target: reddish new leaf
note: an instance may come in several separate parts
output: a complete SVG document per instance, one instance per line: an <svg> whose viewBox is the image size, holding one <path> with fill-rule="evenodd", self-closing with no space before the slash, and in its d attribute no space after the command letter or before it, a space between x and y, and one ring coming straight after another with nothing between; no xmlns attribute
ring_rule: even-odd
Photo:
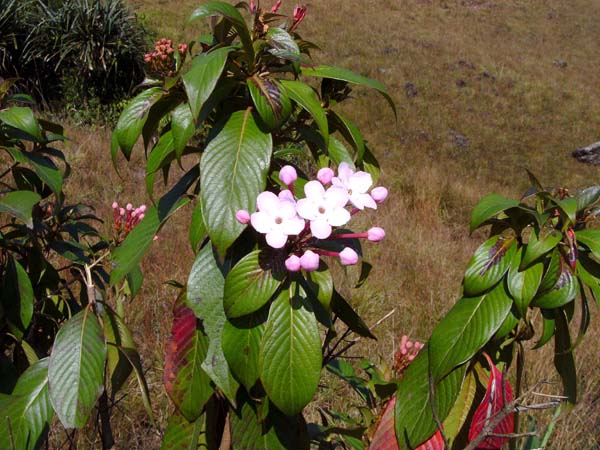
<svg viewBox="0 0 600 450"><path fill-rule="evenodd" d="M196 326L196 318L193 311L185 305L182 301L178 300L174 308L174 319L171 334L167 342L163 380L164 385L167 393L179 411L185 416L188 421L194 421L201 413L206 402L212 394L209 376L202 370L201 365L206 355L208 344L206 336Z"/></svg>
<svg viewBox="0 0 600 450"><path fill-rule="evenodd" d="M368 450L398 450L399 448L395 434L394 421L394 412L396 400L395 394L388 403L382 415ZM444 441L439 429L431 438L419 446L414 450L444 450Z"/></svg>
<svg viewBox="0 0 600 450"><path fill-rule="evenodd" d="M479 436L490 421L494 420L499 412L501 415L506 403L513 401L513 394L512 389L508 382L504 380L503 374L496 367L489 356L484 353L490 367L490 375L486 392L484 397L474 414L469 432L469 441L473 441ZM500 421L490 434L494 434L496 436L488 436L479 444L477 448L482 449L499 449L508 442L509 437L501 437L497 435L507 435L514 432L514 413L510 413Z"/></svg>

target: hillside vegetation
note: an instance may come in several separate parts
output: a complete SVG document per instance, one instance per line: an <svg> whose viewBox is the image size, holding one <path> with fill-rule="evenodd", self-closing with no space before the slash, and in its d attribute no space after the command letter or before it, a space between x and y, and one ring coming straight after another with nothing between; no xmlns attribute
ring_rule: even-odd
<svg viewBox="0 0 600 450"><path fill-rule="evenodd" d="M323 48L313 53L314 61L328 60L385 83L399 108L397 122L378 94L357 88L345 112L358 124L385 169L382 182L390 187L390 199L377 215L387 232L386 243L366 256L374 267L366 289L353 296L350 285L346 292L372 324L395 308L395 313L377 328L378 342L361 341L356 353L373 358L377 353L389 361L403 333L422 341L459 295L458 290L468 259L484 234L468 235L470 210L480 198L491 191L518 198L529 185L524 168L532 170L547 187L582 187L599 182L600 168L582 165L570 156L572 150L600 139L600 60L597 56L600 30L600 3L594 0L552 1L484 1L370 0L365 2L329 0L308 3L308 16L299 31ZM169 280L185 281L192 256L180 218L166 226L145 262L146 284L131 320L149 378L158 424L163 427L168 403L162 387L162 361L175 291L164 283ZM110 152L110 131L105 129L70 129L67 155L76 168L67 189L84 201L98 206L99 214L109 219L112 200L144 202L144 172L129 171L123 161L119 178L105 156ZM577 352L580 386L580 403L571 413L560 418L549 448L595 449L600 447L599 358L594 344L600 337L597 312L593 312L593 329ZM161 436L148 422L133 383L131 393L118 406L122 420L115 433L119 448L157 448ZM174 39L196 39L198 31L180 26L196 5L196 1L149 0L131 3L145 15L149 26ZM540 351L528 364L530 384L552 374L549 353ZM335 406L343 401L323 394L324 401ZM549 392L560 392L558 384L549 386ZM63 434L52 438L58 443L66 440ZM295 5L284 1L286 12ZM542 425L548 412L539 415Z"/></svg>

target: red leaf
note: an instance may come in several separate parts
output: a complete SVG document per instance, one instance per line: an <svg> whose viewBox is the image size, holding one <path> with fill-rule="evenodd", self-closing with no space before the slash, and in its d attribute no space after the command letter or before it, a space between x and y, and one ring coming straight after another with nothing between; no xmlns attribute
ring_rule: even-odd
<svg viewBox="0 0 600 450"><path fill-rule="evenodd" d="M490 375L486 392L484 397L474 414L469 432L469 441L475 440L481 433L486 425L504 408L505 404L513 401L513 394L512 389L508 382L503 379L503 375L493 363L490 357L484 353L490 367ZM514 412L508 415L493 429L492 433L498 435L514 433ZM508 437L495 437L487 436L478 446L479 449L488 449L495 450L499 449L509 441Z"/></svg>
<svg viewBox="0 0 600 450"><path fill-rule="evenodd" d="M395 394L387 405L382 415L379 423L369 446L369 450L399 450L395 434L394 423L394 412L396 400ZM441 434L438 430L429 440L419 446L414 450L444 450L444 442Z"/></svg>
<svg viewBox="0 0 600 450"><path fill-rule="evenodd" d="M396 400L395 394L388 403L380 419L380 421L374 434L370 445L369 450L398 450L398 446L395 434L394 423L394 412Z"/></svg>
<svg viewBox="0 0 600 450"><path fill-rule="evenodd" d="M206 346L202 335L196 328L196 318L193 311L185 305L182 301L178 300L174 307L174 319L170 336L167 342L163 375L163 383L167 393L178 409L189 421L195 420L201 413L204 405L210 396L211 392L208 376L201 370L200 365L206 353Z"/></svg>

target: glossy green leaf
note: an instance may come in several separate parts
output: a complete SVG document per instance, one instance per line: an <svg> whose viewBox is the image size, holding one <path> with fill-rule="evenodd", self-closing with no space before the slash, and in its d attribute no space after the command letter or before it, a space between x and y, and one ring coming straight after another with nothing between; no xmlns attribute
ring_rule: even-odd
<svg viewBox="0 0 600 450"><path fill-rule="evenodd" d="M183 151L189 140L193 137L196 128L194 123L193 116L188 103L183 103L173 110L171 124L171 130L173 138L174 150L177 158L181 158Z"/></svg>
<svg viewBox="0 0 600 450"><path fill-rule="evenodd" d="M63 177L60 170L52 160L46 156L39 153L22 151L10 147L7 151L8 151L16 162L18 162L31 165L38 176L54 193L58 194L62 192L63 181Z"/></svg>
<svg viewBox="0 0 600 450"><path fill-rule="evenodd" d="M58 331L50 357L48 371L50 400L55 411L64 427L69 428L81 428L86 424L90 414L104 388L104 367L107 356L107 351L103 331L97 318L89 306L66 321Z"/></svg>
<svg viewBox="0 0 600 450"><path fill-rule="evenodd" d="M577 279L572 273L565 263L561 260L561 270L558 278L550 290L542 292L535 297L532 303L535 306L548 309L560 307L574 300L577 295L579 287Z"/></svg>
<svg viewBox="0 0 600 450"><path fill-rule="evenodd" d="M309 113L310 113L318 127L323 138L326 146L328 145L329 135L329 131L326 113L321 105L321 102L315 90L309 85L300 81L288 80L280 80L280 84L283 86L290 98Z"/></svg>
<svg viewBox="0 0 600 450"><path fill-rule="evenodd" d="M556 310L555 316L556 320L555 345L554 364L562 380L564 390L564 394L573 406L577 400L577 384L576 369L573 354L571 348L571 342L567 319L563 310Z"/></svg>
<svg viewBox="0 0 600 450"><path fill-rule="evenodd" d="M222 16L232 23L238 34L246 52L247 52L247 61L253 61L254 57L254 54L252 42L249 31L247 27L244 19L237 9L233 6L224 2L218 1L210 1L195 10L188 19L186 23L188 24L200 19L215 16Z"/></svg>
<svg viewBox="0 0 600 450"><path fill-rule="evenodd" d="M580 282L589 287L594 298L600 307L600 279L596 276L590 271L588 269L583 261L583 258L579 258L577 265L577 274Z"/></svg>
<svg viewBox="0 0 600 450"><path fill-rule="evenodd" d="M281 411L290 416L300 413L313 397L316 391L319 380L322 361L321 352L321 342L316 319L308 301L301 289L295 283L288 289L284 289L272 304L262 340L260 354L260 379L269 398Z"/></svg>
<svg viewBox="0 0 600 450"><path fill-rule="evenodd" d="M237 412L231 415L231 450L309 450L309 438L305 421L300 414L293 417L286 417L274 408L270 408L268 415L263 419L257 409L256 404L247 398L242 398Z"/></svg>
<svg viewBox="0 0 600 450"><path fill-rule="evenodd" d="M506 238L496 235L489 239L476 250L468 265L463 282L464 295L471 297L478 295L493 287L506 273L517 249L517 244L515 239L511 238Z"/></svg>
<svg viewBox="0 0 600 450"><path fill-rule="evenodd" d="M188 280L186 302L202 322L204 330L209 340L208 350L202 364L202 368L234 405L236 393L239 386L230 371L223 351L222 340L223 329L226 319L223 304L224 279L215 259L212 246L208 244L200 250L192 267Z"/></svg>
<svg viewBox="0 0 600 450"><path fill-rule="evenodd" d="M7 125L17 129L26 134L21 138L38 142L44 142L44 137L41 128L31 108L25 107L12 106L12 107L2 110L0 110L0 121Z"/></svg>
<svg viewBox="0 0 600 450"><path fill-rule="evenodd" d="M476 377L472 371L468 371L465 377L459 394L455 402L443 423L444 434L448 440L450 447L466 421L474 401L477 385Z"/></svg>
<svg viewBox="0 0 600 450"><path fill-rule="evenodd" d="M576 220L577 205L577 201L573 198L567 197L561 200L554 199L554 201L572 223L575 224Z"/></svg>
<svg viewBox="0 0 600 450"><path fill-rule="evenodd" d="M32 209L41 199L40 195L34 192L28 191L12 191L0 197L0 213L4 213L14 217L23 222L30 228L33 226L32 213Z"/></svg>
<svg viewBox="0 0 600 450"><path fill-rule="evenodd" d="M5 286L3 297L7 291L13 294L13 300L15 304L11 306L11 311L14 306L18 310L19 324L19 328L25 331L29 325L33 316L34 306L34 293L31 281L26 271L20 263L16 259L12 258L9 267L12 270L7 270L6 275L13 275L12 264L14 264L14 277L12 281L12 286ZM10 282L12 280L6 280Z"/></svg>
<svg viewBox="0 0 600 450"><path fill-rule="evenodd" d="M556 323L554 310L546 310L542 309L542 325L543 323L542 333L539 339L533 348L535 349L544 346L550 339L554 334L556 327Z"/></svg>
<svg viewBox="0 0 600 450"><path fill-rule="evenodd" d="M363 320L355 311L353 307L334 289L332 293L331 309L336 316L353 332L360 336L369 338L376 339L375 335L370 330L367 324Z"/></svg>
<svg viewBox="0 0 600 450"><path fill-rule="evenodd" d="M322 65L315 66L302 68L302 73L303 75L340 80L366 86L374 89L381 93L388 102L394 113L396 116L396 109L393 101L387 91L384 85L377 81L355 73L347 69L337 67Z"/></svg>
<svg viewBox="0 0 600 450"><path fill-rule="evenodd" d="M205 415L201 416L195 420L190 422L180 413L176 410L170 415L162 440L160 450L198 450L201 433L202 433L205 420Z"/></svg>
<svg viewBox="0 0 600 450"><path fill-rule="evenodd" d="M48 358L44 358L31 365L20 377L11 395L4 397L0 397L0 408L2 420L0 420L0 448L5 449L30 449L38 448L39 440L45 434L52 420L53 412L48 393Z"/></svg>
<svg viewBox="0 0 600 450"><path fill-rule="evenodd" d="M188 201L184 196L191 185L197 180L199 173L198 166L193 166L170 191L161 198L157 205L147 209L144 217L133 229L122 243L111 253L115 264L111 273L110 281L113 286L123 279L130 271L135 269L153 240L161 226L174 212Z"/></svg>
<svg viewBox="0 0 600 450"><path fill-rule="evenodd" d="M522 247L518 251L514 256L508 273L507 282L509 291L514 300L520 314L524 317L528 307L535 296L540 285L542 278L544 267L542 263L535 264L522 271L518 271L521 261Z"/></svg>
<svg viewBox="0 0 600 450"><path fill-rule="evenodd" d="M486 344L502 324L510 310L512 301L505 289L504 283L500 283L490 292L478 297L460 299L439 323L433 331L429 344L430 372L436 384L440 380L455 367L469 360L482 346Z"/></svg>
<svg viewBox="0 0 600 450"><path fill-rule="evenodd" d="M596 185L584 189L578 192L575 196L577 207L577 212L581 211L595 204L600 198L600 185Z"/></svg>
<svg viewBox="0 0 600 450"><path fill-rule="evenodd" d="M174 317L171 334L167 342L166 347L163 377L163 383L167 393L177 408L185 417L189 421L194 421L200 416L206 403L213 393L210 383L210 379L201 366L206 356L208 347L208 337L196 326L196 318L193 311L186 306L182 301L178 300L174 308Z"/></svg>
<svg viewBox="0 0 600 450"><path fill-rule="evenodd" d="M335 124L337 128L348 142L353 146L356 153L355 161L358 166L361 166L363 161L365 150L365 142L359 128L345 117L338 112L330 110L329 115Z"/></svg>
<svg viewBox="0 0 600 450"><path fill-rule="evenodd" d="M143 91L131 100L126 106L119 118L114 133L116 143L123 153L125 157L129 160L133 146L140 136L147 119L151 107L163 97L164 91L159 87L154 87ZM115 153L118 149L113 147L113 161L115 158Z"/></svg>
<svg viewBox="0 0 600 450"><path fill-rule="evenodd" d="M472 232L488 220L496 216L507 209L519 206L519 202L515 200L507 198L498 194L490 194L480 200L473 210L470 225L470 231Z"/></svg>
<svg viewBox="0 0 600 450"><path fill-rule="evenodd" d="M208 99L215 88L225 66L228 53L234 48L230 47L225 47L208 53L204 53L196 57L190 70L184 74L183 81L186 92L188 98L192 116L197 119L203 104Z"/></svg>
<svg viewBox="0 0 600 450"><path fill-rule="evenodd" d="M207 230L206 226L204 222L202 211L202 204L199 200L194 208L192 215L189 231L189 239L190 245L193 251L196 252L199 246L202 241L207 235Z"/></svg>
<svg viewBox="0 0 600 450"><path fill-rule="evenodd" d="M289 117L292 111L292 105L286 90L283 89L277 80L255 75L246 79L248 88L257 111L264 124L270 129L275 129L280 127Z"/></svg>
<svg viewBox="0 0 600 450"><path fill-rule="evenodd" d="M161 135L158 141L148 156L146 164L146 189L151 199L154 199L154 195L153 190L156 173L161 169L171 163L175 156L175 152L173 134L172 130L170 130Z"/></svg>
<svg viewBox="0 0 600 450"><path fill-rule="evenodd" d="M596 258L600 258L600 230L584 229L575 232L576 240L581 243L588 247Z"/></svg>
<svg viewBox="0 0 600 450"><path fill-rule="evenodd" d="M231 319L225 322L223 329L222 340L222 348L228 363L234 375L246 388L249 392L259 378L259 366L258 366L260 347L266 319L266 315L263 308L260 312L236 319Z"/></svg>
<svg viewBox="0 0 600 450"><path fill-rule="evenodd" d="M277 55L277 51L283 51L293 55L300 55L300 50L296 42L292 36L285 30L279 27L270 27L266 35L266 38L273 48L272 48L271 52Z"/></svg>
<svg viewBox="0 0 600 450"><path fill-rule="evenodd" d="M331 302L334 288L333 279L330 271L326 265L322 263L318 270L307 273L307 277L308 287L314 296L327 312L331 309Z"/></svg>
<svg viewBox="0 0 600 450"><path fill-rule="evenodd" d="M334 137L330 137L329 141L328 150L328 155L331 160L338 166L343 162L348 163L354 169L354 165L353 158L343 143Z"/></svg>
<svg viewBox="0 0 600 450"><path fill-rule="evenodd" d="M225 280L223 303L227 317L232 318L238 317L255 312L263 306L272 296L280 285L284 277L283 273L276 272L277 265L271 260L269 251L256 250L243 257L230 271Z"/></svg>
<svg viewBox="0 0 600 450"><path fill-rule="evenodd" d="M238 210L254 211L257 196L264 190L272 151L272 139L270 134L265 134L257 125L250 109L233 113L219 134L206 146L200 162L202 207L204 218L211 240L222 254L237 238L246 226L237 221L235 215Z"/></svg>
<svg viewBox="0 0 600 450"><path fill-rule="evenodd" d="M554 229L544 229L540 231L536 229L532 229L521 264L521 269L522 269L528 266L540 257L555 248L562 239L562 234L558 231Z"/></svg>
<svg viewBox="0 0 600 450"><path fill-rule="evenodd" d="M419 354L407 369L402 379L398 384L398 389L396 394L395 419L395 427L399 450L412 450L430 438L437 430L437 425L432 414L432 410L428 372L427 345ZM439 420L444 421L458 397L466 370L466 364L454 370L439 383L435 391L434 400L435 409Z"/></svg>

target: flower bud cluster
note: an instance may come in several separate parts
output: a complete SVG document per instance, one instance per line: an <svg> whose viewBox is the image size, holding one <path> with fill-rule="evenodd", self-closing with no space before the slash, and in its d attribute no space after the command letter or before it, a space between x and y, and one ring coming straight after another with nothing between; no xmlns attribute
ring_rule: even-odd
<svg viewBox="0 0 600 450"><path fill-rule="evenodd" d="M281 182L288 187L277 194L267 191L260 193L257 199L257 211L251 214L247 211L241 210L236 213L236 218L240 223L249 224L258 232L264 234L268 246L277 249L285 249L289 255L285 262L286 268L292 272L301 270L314 271L319 267L320 256L329 256L338 257L342 265L355 265L359 260L358 254L349 246L339 252L323 249L320 245L326 240L335 240L363 238L373 242L381 241L385 236L385 231L379 227L373 227L362 233L334 233L335 229L346 225L353 215L366 208L377 209L377 205L383 202L387 196L387 188L377 187L368 192L373 183L371 175L362 171L355 171L346 163L340 163L337 176L332 169L326 168L319 170L316 180L308 181L304 186L305 198L297 199L294 193L294 184L297 179L297 173L294 167L288 165L281 168L279 175Z"/></svg>
<svg viewBox="0 0 600 450"><path fill-rule="evenodd" d="M125 207L120 207L116 201L112 203L113 215L113 223L114 231L118 241L123 240L136 225L145 217L146 205L142 205L136 208L129 202Z"/></svg>
<svg viewBox="0 0 600 450"><path fill-rule="evenodd" d="M418 341L412 341L407 338L409 336L403 335L401 339L400 348L397 352L395 357L394 368L395 372L400 376L412 362L416 357L420 351L424 346L424 344Z"/></svg>
<svg viewBox="0 0 600 450"><path fill-rule="evenodd" d="M150 72L159 74L165 76L173 76L175 72L175 61L174 57L175 49L173 46L173 40L166 38L162 38L155 42L154 51L144 54L144 61L148 66ZM182 57L187 53L188 46L184 43L179 43L177 48Z"/></svg>

